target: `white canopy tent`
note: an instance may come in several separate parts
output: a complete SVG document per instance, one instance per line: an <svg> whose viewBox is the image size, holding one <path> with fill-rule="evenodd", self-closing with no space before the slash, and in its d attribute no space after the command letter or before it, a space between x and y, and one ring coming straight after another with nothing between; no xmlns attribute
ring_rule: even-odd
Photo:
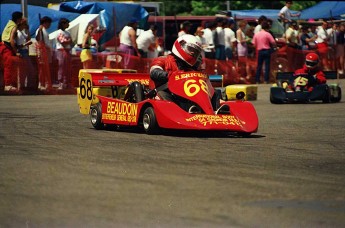
<svg viewBox="0 0 345 228"><path fill-rule="evenodd" d="M66 30L71 33L71 35L75 44L81 44L85 30L88 25L88 24L92 24L96 27L100 24L99 21L99 14L80 14L82 15L78 16L75 20L71 21L69 26ZM53 45L54 48L56 40L56 39L58 32L58 30L55 31L49 34L49 38Z"/></svg>

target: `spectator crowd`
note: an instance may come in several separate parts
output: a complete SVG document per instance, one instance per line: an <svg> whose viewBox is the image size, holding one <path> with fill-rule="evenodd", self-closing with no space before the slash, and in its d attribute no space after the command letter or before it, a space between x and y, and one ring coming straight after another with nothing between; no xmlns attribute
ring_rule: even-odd
<svg viewBox="0 0 345 228"><path fill-rule="evenodd" d="M275 37L272 31L272 20L263 15L258 18L256 27L252 26L245 20L235 21L229 13L223 17L218 17L213 21L209 21L198 25L194 32L190 29L194 26L189 20L181 23L177 36L180 37L186 34L195 35L203 49L201 55L203 59L202 67L207 68L208 60L214 61L215 74L217 72L217 64L223 63L233 66L240 77L240 83L269 83L271 74L272 56L278 52L288 61L288 71L294 71L294 62L298 61L296 52L304 56L308 53L315 52L320 56L320 62L323 70L335 70L342 76L344 72L345 22L320 20L298 21L292 19L301 13L292 14L290 8L293 2L287 0L285 5L279 12L279 20L285 31L282 37ZM28 23L21 12L14 12L1 34L0 53L0 76L3 77L4 91L17 91L25 88L29 89L50 90L54 87L60 90L72 88L71 71L72 48L74 48L73 38L68 31L69 21L65 18L61 18L58 25L58 33L52 45L47 30L51 27L52 19L45 16L40 19L40 26L36 29L34 44L30 36ZM158 25L151 25L148 30L142 30L138 28L138 21L133 17L119 34L119 45L114 49L128 57L127 62L134 56L141 59L154 58L164 54L158 40ZM92 68L95 58L93 49L97 46L93 39L95 29L93 24L89 24L85 29L80 49L80 61L83 69ZM34 45L37 56L37 74L29 55L29 45ZM58 62L57 79L51 76L51 67L54 60Z"/></svg>

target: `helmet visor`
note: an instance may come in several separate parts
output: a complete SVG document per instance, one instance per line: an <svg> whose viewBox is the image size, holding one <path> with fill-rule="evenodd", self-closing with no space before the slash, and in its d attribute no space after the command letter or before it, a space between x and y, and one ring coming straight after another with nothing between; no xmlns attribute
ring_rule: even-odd
<svg viewBox="0 0 345 228"><path fill-rule="evenodd" d="M318 61L308 61L307 59L306 64L306 66L309 67L315 67L318 63Z"/></svg>
<svg viewBox="0 0 345 228"><path fill-rule="evenodd" d="M192 44L188 43L184 43L182 44L181 45L182 49L189 55L195 58L198 58L201 53L201 48L199 46Z"/></svg>

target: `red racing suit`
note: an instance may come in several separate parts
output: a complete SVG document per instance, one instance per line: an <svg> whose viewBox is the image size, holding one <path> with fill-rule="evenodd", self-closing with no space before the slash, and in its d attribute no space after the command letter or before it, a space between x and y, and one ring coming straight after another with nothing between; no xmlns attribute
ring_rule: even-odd
<svg viewBox="0 0 345 228"><path fill-rule="evenodd" d="M183 61L171 54L167 55L169 56L163 57L159 57L153 60L151 65L150 72L150 77L154 83L154 85L150 84L150 90L161 86L168 82L168 78L173 72L180 71L200 71L202 60L201 55L198 59L194 66L190 66ZM172 97L168 88L164 88L163 91L158 91L158 93L164 100L177 101ZM219 100L220 102L220 97L218 93L214 93L214 94L211 100L214 110L220 107Z"/></svg>
<svg viewBox="0 0 345 228"><path fill-rule="evenodd" d="M297 79L300 75L307 74L310 76L311 76L316 80L309 80L307 85L305 87L308 91L312 91L314 86L321 84L325 84L326 82L326 78L324 73L318 67L314 68L309 68L305 65L304 64L303 68L297 69L294 73L294 79ZM296 88L296 85L295 86Z"/></svg>
<svg viewBox="0 0 345 228"><path fill-rule="evenodd" d="M150 72L150 76L154 83L154 87L158 87L163 84L167 82L169 77L171 73L179 70L175 57L172 55L168 55L165 57L159 57L153 60L151 65ZM165 73L157 71L157 69L159 69L167 73Z"/></svg>
<svg viewBox="0 0 345 228"><path fill-rule="evenodd" d="M150 76L153 81L154 81L155 87L157 87L167 82L168 81L168 77L174 72L179 71L201 71L201 67L202 59L201 54L195 64L192 66L188 65L188 64L172 54L169 54L169 55L157 58L152 61L150 71Z"/></svg>

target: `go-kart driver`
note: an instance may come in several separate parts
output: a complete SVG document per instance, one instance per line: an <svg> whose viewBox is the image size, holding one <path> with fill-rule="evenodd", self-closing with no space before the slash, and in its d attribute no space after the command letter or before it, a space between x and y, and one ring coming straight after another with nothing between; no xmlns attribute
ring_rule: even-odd
<svg viewBox="0 0 345 228"><path fill-rule="evenodd" d="M300 91L302 90L311 92L312 91L314 86L321 84L325 84L326 83L326 79L325 75L321 69L320 68L319 64L320 60L318 55L315 53L310 53L306 55L305 63L303 67L299 69L297 69L294 73L294 80L293 84L290 88L295 91ZM305 76L310 79L306 82L306 77Z"/></svg>
<svg viewBox="0 0 345 228"><path fill-rule="evenodd" d="M160 57L153 60L150 70L150 77L153 81L156 89L162 87L164 89L158 89L158 94L162 99L176 102L176 97L171 93L167 87L164 87L168 81L169 76L174 72L179 71L201 71L202 55L201 57L202 48L201 44L197 38L193 35L185 34L177 39L173 44L172 53L164 57ZM220 100L219 99L216 92L212 100L212 104L215 111Z"/></svg>

